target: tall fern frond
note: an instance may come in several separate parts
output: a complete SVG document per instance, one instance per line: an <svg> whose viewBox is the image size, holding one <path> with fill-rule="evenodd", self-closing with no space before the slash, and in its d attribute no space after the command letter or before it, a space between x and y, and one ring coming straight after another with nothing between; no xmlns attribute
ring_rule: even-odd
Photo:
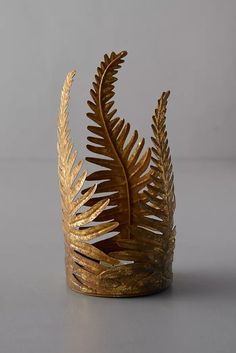
<svg viewBox="0 0 236 353"><path fill-rule="evenodd" d="M147 185L147 190L143 190L146 197L146 202L142 204L146 212L141 223L136 229L137 238L143 242L148 240L158 244L165 258L164 263L167 269L170 264L171 264L174 250L175 232L174 220L173 219L175 208L174 180L172 162L168 142L166 126L166 112L168 99L170 92L168 91L163 93L161 97L158 101L158 105L153 118L152 130L154 135L152 138L153 145L152 150L151 181Z"/></svg>
<svg viewBox="0 0 236 353"><path fill-rule="evenodd" d="M84 171L79 175L82 165L82 161L76 163L77 151L73 147L70 136L70 131L68 127L68 108L70 89L75 75L75 71L71 71L67 76L64 83L61 95L61 100L58 121L58 127L57 134L58 140L57 144L58 156L58 170L62 212L63 223L63 227L65 238L65 242L69 248L71 260L77 258L76 263L81 265L91 271L94 271L94 266L102 271L103 267L88 259L96 259L96 261L104 261L110 264L116 264L118 262L90 244L87 244L86 241L93 239L115 229L119 223L115 222L107 222L84 228L83 226L95 220L105 209L109 203L109 198L103 199L97 202L91 207L84 211L79 212L81 208L91 199L96 190L96 185L92 186L82 196L80 193L86 178L88 172Z"/></svg>
<svg viewBox="0 0 236 353"><path fill-rule="evenodd" d="M130 125L116 115L117 110L113 108L114 102L112 99L114 95L114 82L117 80L116 75L128 52L123 51L117 54L112 52L110 56L106 55L97 70L91 93L92 101L88 101L91 112L87 114L88 118L92 120L95 124L87 127L93 135L88 137L90 144L87 145L88 150L96 154L101 155L100 157L88 157L87 160L92 163L104 168L91 174L86 179L98 182L98 186L95 192L96 195L102 193L109 193L110 203L111 207L103 212L97 217L97 221L106 221L114 219L120 224L116 229L119 233L116 239L132 239L135 235L131 233L133 225L139 224L141 216L143 212L140 206L140 201L144 198L143 189L149 180L150 176L147 170L150 162L151 150L147 149L143 154L144 138L137 143L139 136L136 129L129 139ZM92 205L101 200L102 196L93 196L87 204Z"/></svg>

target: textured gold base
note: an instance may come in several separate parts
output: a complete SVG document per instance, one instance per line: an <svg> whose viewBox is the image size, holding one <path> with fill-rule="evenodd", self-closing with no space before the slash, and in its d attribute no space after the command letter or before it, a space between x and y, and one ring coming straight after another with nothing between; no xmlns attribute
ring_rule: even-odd
<svg viewBox="0 0 236 353"><path fill-rule="evenodd" d="M126 298L137 297L153 295L159 293L168 289L171 285L171 283L170 283L164 287L159 287L152 289L146 290L142 292L137 291L136 293L135 291L129 292L118 292L114 294L113 292L106 292L105 294L103 293L89 291L78 289L77 286L75 286L71 284L69 285L68 283L69 288L74 291L81 294L86 295L98 297L117 298Z"/></svg>
<svg viewBox="0 0 236 353"><path fill-rule="evenodd" d="M110 268L96 275L92 272L90 273L82 267L74 263L73 262L69 255L66 259L66 271L67 285L74 291L91 296L106 297L133 297L149 295L160 292L166 289L171 285L173 277L171 270L165 271L165 273L161 272L150 265L136 263Z"/></svg>

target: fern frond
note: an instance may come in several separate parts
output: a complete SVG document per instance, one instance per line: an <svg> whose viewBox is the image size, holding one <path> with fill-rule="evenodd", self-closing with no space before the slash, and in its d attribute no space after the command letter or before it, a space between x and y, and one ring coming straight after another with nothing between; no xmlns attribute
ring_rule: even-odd
<svg viewBox="0 0 236 353"><path fill-rule="evenodd" d="M91 247L84 245L83 242L95 238L115 229L119 223L115 222L108 222L80 229L82 226L96 219L105 209L109 203L109 198L100 200L87 210L79 213L80 209L92 198L96 190L96 185L89 188L85 194L79 195L83 186L87 175L86 170L79 175L82 165L82 161L76 163L77 151L73 147L70 136L70 131L68 127L68 107L70 90L75 74L75 70L68 74L64 83L61 95L61 100L58 121L58 129L57 134L58 140L57 144L58 156L58 170L63 220L63 228L65 236L69 243L75 244L77 246L80 244L81 251L86 253L86 249L89 250L91 257L96 257L96 259L102 261L106 260L110 263L114 263L114 259L108 258L110 257L97 249L95 250Z"/></svg>
<svg viewBox="0 0 236 353"><path fill-rule="evenodd" d="M174 249L175 233L175 228L173 219L175 208L175 202L173 170L168 142L166 126L166 110L168 99L170 92L168 91L163 93L161 97L158 101L158 105L154 115L152 128L154 136L152 139L153 145L152 150L151 181L147 185L147 190L143 191L146 196L146 201L143 205L145 212L142 222L136 229L136 238L143 242L149 240L153 241L153 246L156 242L160 242L162 251L165 255L165 266L171 263Z"/></svg>
<svg viewBox="0 0 236 353"><path fill-rule="evenodd" d="M124 61L123 59L128 53L124 51L117 54L112 52L110 56L106 55L97 70L91 93L92 101L88 101L91 112L86 115L96 124L88 126L88 130L94 134L88 137L89 144L87 146L88 150L100 156L96 157L88 157L87 161L105 168L93 173L88 176L87 180L99 182L95 194L104 193L109 193L110 205L114 207L104 211L97 218L98 221L106 221L114 219L119 223L117 230L119 239L129 239L133 237L132 230L132 226L140 222L140 217L143 211L140 207L140 201L144 198L143 189L149 180L150 176L148 172L146 172L150 162L151 154L151 150L147 149L143 154L144 139L137 143L139 136L136 129L128 140L130 125L116 115L117 110L113 108L114 102L112 99L114 95L114 83L117 79L115 76ZM100 196L91 198L87 204L91 205L100 200Z"/></svg>

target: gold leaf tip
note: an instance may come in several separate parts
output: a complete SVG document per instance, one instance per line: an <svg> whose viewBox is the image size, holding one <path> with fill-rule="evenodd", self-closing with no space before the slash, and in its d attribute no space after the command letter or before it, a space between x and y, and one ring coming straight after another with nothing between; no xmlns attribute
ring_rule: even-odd
<svg viewBox="0 0 236 353"><path fill-rule="evenodd" d="M69 75L70 74L74 77L76 74L76 70L75 69L71 71L70 71Z"/></svg>
<svg viewBox="0 0 236 353"><path fill-rule="evenodd" d="M163 92L163 97L165 97L165 99L168 99L170 95L171 91L170 93L170 90L166 90L168 91Z"/></svg>
<svg viewBox="0 0 236 353"><path fill-rule="evenodd" d="M121 51L120 53L122 57L126 56L128 53L125 49L124 51Z"/></svg>

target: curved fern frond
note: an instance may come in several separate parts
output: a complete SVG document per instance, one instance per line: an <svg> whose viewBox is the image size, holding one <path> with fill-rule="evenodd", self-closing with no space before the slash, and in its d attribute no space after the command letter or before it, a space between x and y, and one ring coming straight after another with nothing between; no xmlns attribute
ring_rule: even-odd
<svg viewBox="0 0 236 353"><path fill-rule="evenodd" d="M82 206L84 206L93 196L96 190L96 184L87 190L83 195L79 195L85 181L87 174L84 170L80 176L79 175L82 165L82 161L76 163L77 151L72 149L73 147L70 136L70 131L68 127L68 108L70 89L75 75L75 71L73 71L68 74L64 83L61 95L61 100L58 121L58 129L57 134L58 140L57 144L58 156L58 168L59 182L61 197L61 201L63 220L63 228L65 237L69 239L71 243L76 245L80 244L81 248L86 252L87 247L81 243L97 237L115 229L119 223L115 222L108 222L81 229L81 226L93 221L103 212L109 203L109 198L103 199L96 203L86 211L79 212ZM114 263L114 261L98 250L92 250L92 246L89 251L93 256L93 251L96 251L96 258L102 261L107 260Z"/></svg>
<svg viewBox="0 0 236 353"><path fill-rule="evenodd" d="M101 157L88 157L87 161L105 168L89 175L86 180L98 182L98 186L94 194L109 193L110 203L113 207L104 211L97 217L97 221L106 221L114 219L119 223L117 230L119 239L129 239L133 237L132 230L133 225L139 224L143 211L140 207L140 201L144 198L143 189L149 180L150 176L148 172L146 172L150 162L151 154L151 150L147 149L142 155L144 144L144 138L138 142L139 136L136 129L128 140L130 125L116 115L117 110L113 109L114 83L117 79L115 76L124 61L123 59L127 54L126 50L117 54L112 52L110 56L106 55L97 70L91 93L92 101L88 101L91 112L87 114L88 118L92 120L96 125L88 126L88 130L94 135L88 137L90 144L87 145L88 150L96 154L101 155ZM92 205L103 198L100 196L91 198L87 204Z"/></svg>
<svg viewBox="0 0 236 353"><path fill-rule="evenodd" d="M161 97L158 101L158 105L153 118L152 128L154 136L152 139L153 144L152 151L151 180L147 185L147 190L143 190L146 197L146 202L142 204L146 212L141 223L136 230L137 239L139 239L143 242L150 240L154 243L159 242L161 243L161 248L165 257L165 266L171 263L173 254L175 237L175 228L173 219L175 208L175 202L173 169L171 159L170 150L168 144L166 125L166 111L168 99L170 92L168 91L163 93Z"/></svg>

